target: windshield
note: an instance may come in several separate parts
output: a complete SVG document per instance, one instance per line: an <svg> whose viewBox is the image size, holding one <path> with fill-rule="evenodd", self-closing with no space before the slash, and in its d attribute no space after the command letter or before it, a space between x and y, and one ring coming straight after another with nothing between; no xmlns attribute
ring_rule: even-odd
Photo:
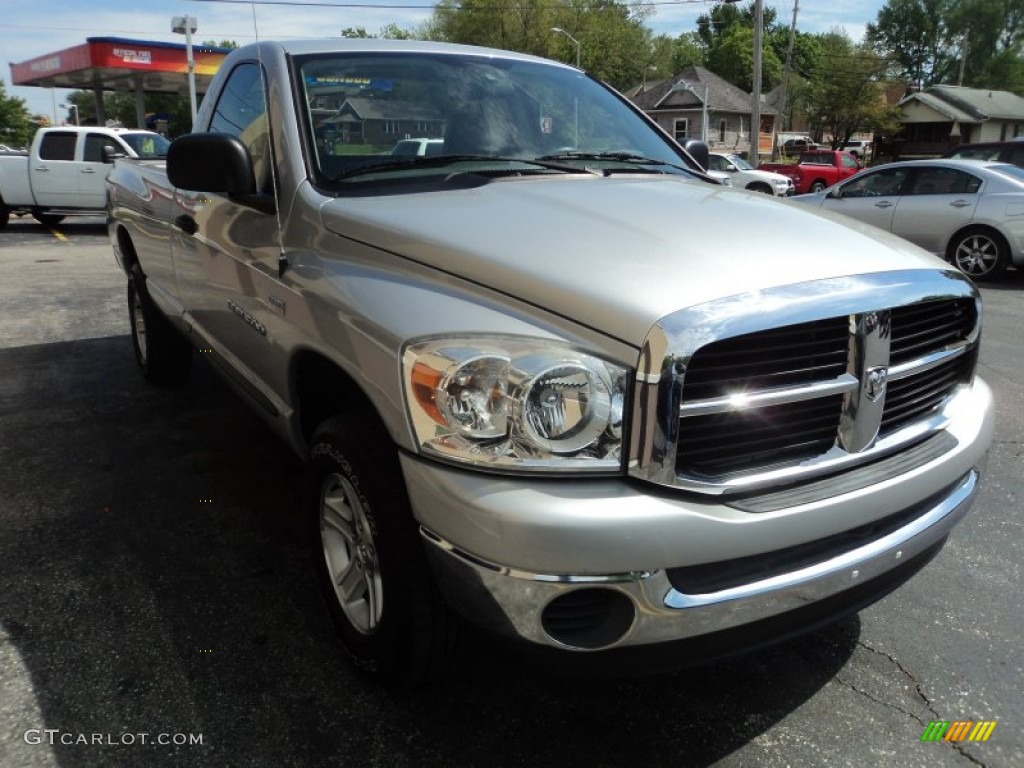
<svg viewBox="0 0 1024 768"><path fill-rule="evenodd" d="M381 180L426 178L461 171L476 173L561 173L596 169L606 172L690 173L691 164L679 148L633 111L618 96L580 71L541 62L466 55L409 52L332 54L298 58L298 75L304 92L312 169L319 185L337 188Z"/></svg>
<svg viewBox="0 0 1024 768"><path fill-rule="evenodd" d="M740 170L754 170L754 166L753 166L741 157L736 155L730 155L729 158Z"/></svg>
<svg viewBox="0 0 1024 768"><path fill-rule="evenodd" d="M126 133L120 134L120 138L141 158L162 158L166 157L170 143L168 139L157 133L141 132L137 133Z"/></svg>

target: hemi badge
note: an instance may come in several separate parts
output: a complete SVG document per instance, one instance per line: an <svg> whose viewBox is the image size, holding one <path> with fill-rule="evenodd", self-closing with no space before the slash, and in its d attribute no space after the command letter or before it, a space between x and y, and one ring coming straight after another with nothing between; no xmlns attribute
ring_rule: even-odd
<svg viewBox="0 0 1024 768"><path fill-rule="evenodd" d="M286 302L282 299L272 294L268 295L268 301L272 309L282 315L285 315L286 306Z"/></svg>

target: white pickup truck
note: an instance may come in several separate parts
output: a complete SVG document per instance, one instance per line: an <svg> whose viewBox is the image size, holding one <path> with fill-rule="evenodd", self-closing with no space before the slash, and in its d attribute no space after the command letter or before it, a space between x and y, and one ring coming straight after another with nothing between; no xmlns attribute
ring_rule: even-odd
<svg viewBox="0 0 1024 768"><path fill-rule="evenodd" d="M38 129L28 152L11 152L0 154L0 230L7 225L11 213L31 213L39 222L49 226L59 223L65 215L103 212L106 206L105 179L113 157L120 156L144 159L161 159L166 157L169 140L151 131L101 127L59 126ZM104 158L104 147L114 148Z"/></svg>

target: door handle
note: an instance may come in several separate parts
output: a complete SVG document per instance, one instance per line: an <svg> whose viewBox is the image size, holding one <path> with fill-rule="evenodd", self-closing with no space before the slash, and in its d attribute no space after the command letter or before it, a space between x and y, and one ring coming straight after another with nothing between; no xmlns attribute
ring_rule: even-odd
<svg viewBox="0 0 1024 768"><path fill-rule="evenodd" d="M881 208L883 209L888 208L893 206L892 202L886 201L881 201L877 203L876 202L875 207Z"/></svg>
<svg viewBox="0 0 1024 768"><path fill-rule="evenodd" d="M38 172L48 172L50 169L48 167L42 166L44 167L37 167L33 170L35 170Z"/></svg>
<svg viewBox="0 0 1024 768"><path fill-rule="evenodd" d="M957 200L950 203L952 207L960 208L967 207L972 204L968 202L963 200Z"/></svg>
<svg viewBox="0 0 1024 768"><path fill-rule="evenodd" d="M192 235L198 231L198 224L192 216L183 213L174 219L174 225L187 234Z"/></svg>
<svg viewBox="0 0 1024 768"><path fill-rule="evenodd" d="M86 168L81 170L81 173L88 174L93 174L96 172L95 170L90 168Z"/></svg>

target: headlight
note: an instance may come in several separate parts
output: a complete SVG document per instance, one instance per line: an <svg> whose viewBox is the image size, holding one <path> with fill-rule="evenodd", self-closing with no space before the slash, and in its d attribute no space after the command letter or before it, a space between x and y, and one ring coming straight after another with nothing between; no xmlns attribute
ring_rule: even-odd
<svg viewBox="0 0 1024 768"><path fill-rule="evenodd" d="M628 370L567 346L538 340L489 338L449 338L420 341L407 347L403 356L403 378L406 402L417 443L424 453L497 469L547 471L613 471L622 469L622 426Z"/></svg>

